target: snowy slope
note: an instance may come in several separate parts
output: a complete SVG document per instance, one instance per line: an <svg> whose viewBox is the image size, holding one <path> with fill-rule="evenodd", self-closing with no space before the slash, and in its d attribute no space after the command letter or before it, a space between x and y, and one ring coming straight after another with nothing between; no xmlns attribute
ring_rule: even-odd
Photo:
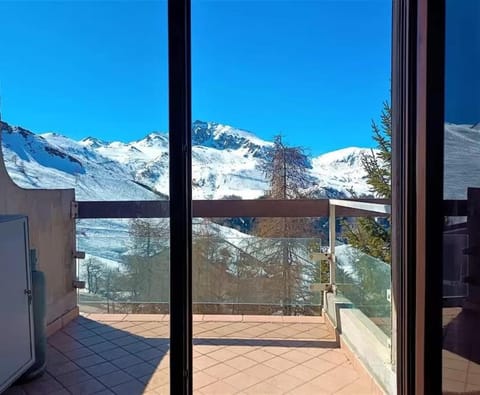
<svg viewBox="0 0 480 395"><path fill-rule="evenodd" d="M345 196L350 196L350 190L354 190L357 195L371 195L369 187L366 183L364 178L366 174L362 166L361 161L362 155L371 154L371 149L366 148L350 147L331 152L312 159L312 173L319 181L319 185L327 190L331 190L339 192Z"/></svg>
<svg viewBox="0 0 480 395"><path fill-rule="evenodd" d="M480 125L458 125L447 123L445 126L445 139L444 194L444 199L467 199L467 187L480 187Z"/></svg>
<svg viewBox="0 0 480 395"><path fill-rule="evenodd" d="M14 181L19 185L25 188L75 188L77 198L84 200L105 200L114 198L119 200L142 199L152 199L159 198L155 194L133 182L133 178L126 167L117 162L104 157L74 141L66 137L55 134L36 135L24 129L3 124L2 131L2 144L3 154L8 172Z"/></svg>

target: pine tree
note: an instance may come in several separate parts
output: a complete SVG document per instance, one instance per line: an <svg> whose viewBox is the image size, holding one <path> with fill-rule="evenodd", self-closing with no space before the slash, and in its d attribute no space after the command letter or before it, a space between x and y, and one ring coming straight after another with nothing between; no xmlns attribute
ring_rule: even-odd
<svg viewBox="0 0 480 395"><path fill-rule="evenodd" d="M258 218L256 225L256 234L264 239L263 248L265 252L265 263L264 270L271 280L272 292L280 293L284 314L289 315L293 313L293 306L301 300L306 300L305 280L303 275L306 263L300 258L301 252L306 248L296 237L304 236L312 230L312 221L307 218ZM310 163L303 147L290 147L284 144L281 136L275 136L273 145L268 151L260 166L270 185L266 198L279 200L308 198L312 194L315 183L309 173Z"/></svg>
<svg viewBox="0 0 480 395"><path fill-rule="evenodd" d="M391 139L392 131L391 108L388 102L384 102L381 114L381 122L379 127L372 119L372 128L373 138L377 145L377 151L371 150L369 154L364 154L361 159L362 165L367 174L366 180L370 187L370 191L374 194L375 197L391 199Z"/></svg>
<svg viewBox="0 0 480 395"><path fill-rule="evenodd" d="M372 121L372 128L373 138L377 144L376 151L372 149L369 153L362 156L361 163L367 174L366 180L374 197L391 199L391 135L392 131L391 112L391 108L388 102L384 102L381 117L380 127L375 121ZM343 223L344 235L350 244L368 255L375 257L385 262L390 263L391 259L390 247L391 233L389 220L377 219L373 217L364 217L358 219L353 225L347 222Z"/></svg>

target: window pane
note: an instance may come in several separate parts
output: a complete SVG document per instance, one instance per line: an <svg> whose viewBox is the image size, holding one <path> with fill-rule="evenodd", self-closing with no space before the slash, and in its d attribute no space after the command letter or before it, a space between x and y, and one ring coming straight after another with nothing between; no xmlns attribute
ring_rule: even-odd
<svg viewBox="0 0 480 395"><path fill-rule="evenodd" d="M390 198L388 151L380 160L372 126L372 118L380 135L389 145L391 1L214 1L192 0L193 194L212 215L194 219L193 258L194 339L194 388L206 393L218 391L263 393L292 392L319 393L336 391L333 369L329 374L319 358L322 353L345 362L343 351L337 348L323 313L324 289L330 288L328 197L338 199L356 197ZM328 293L328 301L342 308L342 336L352 343L365 364L388 390L395 387L390 336L392 331L390 290L391 286L389 220L364 214L363 222L353 218L337 218L339 251L355 251L355 256L344 254L338 261L337 294ZM352 247L354 235L346 230L362 231L369 226L376 231L376 252L361 252L367 245ZM385 177L375 192L367 181L363 157L378 163ZM367 390L351 384L344 392L357 393L374 390L369 380ZM306 214L311 206L326 209L313 215ZM274 213L285 202L299 204ZM258 214L241 215L247 208L256 209ZM352 382L361 378L351 371Z"/></svg>
<svg viewBox="0 0 480 395"><path fill-rule="evenodd" d="M480 171L479 163L480 151L480 101L478 97L480 86L480 29L478 22L480 15L480 2L472 0L455 1L450 0L446 2L446 35L445 158L444 199L452 199L451 208L457 207L457 216L446 217L444 230L443 293L443 389L445 393L474 393L480 390L478 375L480 371L480 345L476 331L480 322L480 271L478 245L479 218L476 207L479 203Z"/></svg>
<svg viewBox="0 0 480 395"><path fill-rule="evenodd" d="M2 106L2 149L8 171L14 182L23 188L74 188L80 217L84 201L165 201L169 194L167 1L74 1L0 1L2 56L0 71ZM83 317L77 318L61 337L74 340L70 347L52 341L48 354L66 358L62 365L79 367L74 371L51 368L50 373L71 392L92 393L99 391L134 394L150 391L169 394L169 309L170 295L169 218L128 218L143 203L133 204L124 212L115 211L125 219L107 219L116 209L114 202L96 211L93 219L77 219L76 224L76 249L86 255L76 254L78 284L84 283L84 288L78 290L78 306ZM54 271L45 273L47 286L61 282L56 288L71 290L72 279L62 277ZM49 300L47 306L58 304L62 301ZM152 213L143 209L145 217L152 217ZM57 218L45 218L45 222L55 222ZM56 362L48 360L46 365L53 366Z"/></svg>

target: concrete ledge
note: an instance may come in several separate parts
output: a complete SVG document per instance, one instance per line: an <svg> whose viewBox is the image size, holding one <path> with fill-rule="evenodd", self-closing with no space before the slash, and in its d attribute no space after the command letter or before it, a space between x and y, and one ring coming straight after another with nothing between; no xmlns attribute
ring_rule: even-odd
<svg viewBox="0 0 480 395"><path fill-rule="evenodd" d="M357 370L361 370L367 372L368 376L371 381L371 388L375 390L374 395L388 395L383 389L382 387L371 373L369 369L365 365L355 352L352 351L352 347L345 341L344 337L340 335L340 348L345 351L349 359Z"/></svg>
<svg viewBox="0 0 480 395"><path fill-rule="evenodd" d="M375 392L372 394L379 395L385 395L387 394L379 383L376 379L372 374L370 370L362 361L357 354L353 351L354 349L348 341L346 341L344 336L340 334L338 328L334 324L332 320L325 310L324 313L325 323L330 333L334 335L338 344L341 349L345 351L349 359L357 370L363 371L367 373L369 378L371 381L371 387Z"/></svg>
<svg viewBox="0 0 480 395"><path fill-rule="evenodd" d="M56 332L64 327L71 321L77 317L79 316L79 309L77 305L76 307L65 313L53 321L47 324L47 328L46 331L47 337L51 336L52 335Z"/></svg>
<svg viewBox="0 0 480 395"><path fill-rule="evenodd" d="M341 347L348 351L353 362L354 359L364 370L368 372L371 379L376 383L376 387L383 393L394 394L396 387L396 378L391 366L391 351L387 335L380 330L369 318L358 309L354 308L351 302L343 297L335 295L331 293L325 293L324 297L325 303L325 309L324 313L325 321L330 329L335 331L335 336Z"/></svg>

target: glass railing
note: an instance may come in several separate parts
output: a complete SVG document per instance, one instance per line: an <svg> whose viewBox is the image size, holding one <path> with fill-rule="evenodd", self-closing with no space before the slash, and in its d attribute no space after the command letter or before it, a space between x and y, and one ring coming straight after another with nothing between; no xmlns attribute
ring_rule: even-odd
<svg viewBox="0 0 480 395"><path fill-rule="evenodd" d="M391 260L390 243L390 205L384 202L344 201L330 199L329 239L331 292L325 294L327 315L335 324L344 341L349 344L371 373L387 393L395 393L395 354L393 346L396 342L394 309L392 311L392 278L391 265L387 262ZM344 214L344 208L358 211L354 216Z"/></svg>
<svg viewBox="0 0 480 395"><path fill-rule="evenodd" d="M194 225L192 251L193 265L192 276L194 313L202 314L321 315L323 283L328 282L328 265L314 260L312 254L321 250L321 238L266 238L249 235L216 224L203 222ZM82 220L77 222L77 249L85 253L85 259L78 259L78 277L85 282L85 289L80 290L78 304L83 312L168 313L169 293L169 270L170 264L168 219L150 220L110 220Z"/></svg>
<svg viewBox="0 0 480 395"><path fill-rule="evenodd" d="M96 219L77 221L77 250L85 252L85 258L77 260L77 275L79 279L85 281L85 288L78 292L78 303L81 311L88 312L130 313L138 312L151 313L168 313L170 296L169 287L170 254L168 220L164 219L152 220L126 220Z"/></svg>
<svg viewBox="0 0 480 395"><path fill-rule="evenodd" d="M392 310L391 299L391 266L380 260L364 253L358 249L346 244L341 245L337 245L335 249L336 263L336 285L337 295L340 295L352 303L352 307L359 309L365 316L379 328L390 338L391 336L391 314Z"/></svg>

